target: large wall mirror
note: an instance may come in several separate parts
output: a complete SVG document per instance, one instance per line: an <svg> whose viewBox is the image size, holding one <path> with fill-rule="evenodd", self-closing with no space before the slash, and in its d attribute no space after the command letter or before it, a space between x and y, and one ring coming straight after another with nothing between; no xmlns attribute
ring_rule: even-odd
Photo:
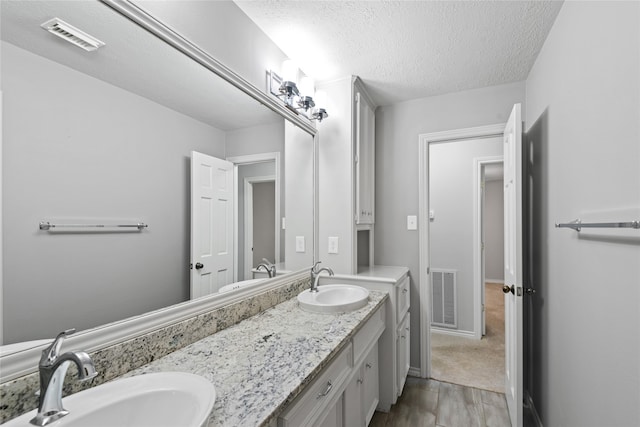
<svg viewBox="0 0 640 427"><path fill-rule="evenodd" d="M100 1L1 1L2 60L3 228L3 344L50 338L69 327L84 330L188 301L195 297L217 293L225 285L254 278L254 269L265 257L279 272L294 271L313 265L314 229L314 136L282 116ZM216 200L208 207L192 199L192 182L206 173L191 166L193 152L232 164L231 181L224 181L231 193L224 219L217 215L212 225L221 240L211 241L204 237L193 250L192 232L207 236L210 230L193 223L194 210L220 210ZM106 43L100 48L89 53L44 30L40 24L56 17ZM226 269L210 269L209 288L201 294L193 294L193 281L202 281L208 266L195 272L192 252L205 249L213 253L228 252L230 263ZM135 224L139 222L149 225L142 229L90 228L93 224ZM63 225L82 224L86 227L39 229L40 221ZM304 250L295 247L300 238L306 242ZM208 172L214 177L219 171L214 167Z"/></svg>

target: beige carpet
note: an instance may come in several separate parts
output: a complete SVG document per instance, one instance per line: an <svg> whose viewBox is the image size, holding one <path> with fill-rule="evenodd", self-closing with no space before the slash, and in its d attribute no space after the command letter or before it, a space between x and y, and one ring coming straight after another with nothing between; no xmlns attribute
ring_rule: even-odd
<svg viewBox="0 0 640 427"><path fill-rule="evenodd" d="M442 381L472 387L504 393L504 361L505 357L504 342L504 298L501 284L487 283L485 289L486 335L480 340L443 334L433 331L431 337L432 378Z"/></svg>

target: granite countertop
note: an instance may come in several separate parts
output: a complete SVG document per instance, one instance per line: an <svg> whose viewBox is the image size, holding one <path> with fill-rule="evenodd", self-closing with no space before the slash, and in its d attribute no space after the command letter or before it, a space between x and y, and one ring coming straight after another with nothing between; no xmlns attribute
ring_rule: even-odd
<svg viewBox="0 0 640 427"><path fill-rule="evenodd" d="M216 389L216 402L209 418L208 426L257 426L266 424L277 415L315 378L331 359L349 340L364 322L389 297L383 292L371 291L368 305L354 312L339 314L319 314L306 312L300 309L295 298L289 300L133 371L125 376L130 376L153 372L176 371L198 374L212 382Z"/></svg>

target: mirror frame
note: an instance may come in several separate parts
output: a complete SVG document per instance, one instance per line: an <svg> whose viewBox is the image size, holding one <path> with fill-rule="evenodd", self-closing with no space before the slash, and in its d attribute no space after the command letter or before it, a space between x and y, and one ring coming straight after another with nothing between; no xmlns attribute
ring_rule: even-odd
<svg viewBox="0 0 640 427"><path fill-rule="evenodd" d="M219 308L242 301L250 297L282 286L292 280L305 277L307 270L303 270L271 279L247 289L240 289L223 294L214 294L194 300L187 301L139 315L76 333L65 340L64 348L79 348L90 353L145 334ZM318 252L318 230L317 215L318 199L317 195L318 183L317 172L319 132L310 121L302 118L272 96L261 90L159 20L128 0L98 0L148 31L265 106L300 128L313 137L313 258L315 262ZM0 384L37 371L37 363L46 344L3 355L0 359Z"/></svg>

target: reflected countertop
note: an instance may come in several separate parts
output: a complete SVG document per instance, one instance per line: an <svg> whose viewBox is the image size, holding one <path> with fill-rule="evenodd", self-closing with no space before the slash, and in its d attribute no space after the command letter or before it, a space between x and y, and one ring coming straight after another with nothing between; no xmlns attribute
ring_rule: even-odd
<svg viewBox="0 0 640 427"><path fill-rule="evenodd" d="M210 380L216 387L216 402L209 419L209 426L265 425L281 412L348 342L359 328L388 297L384 292L371 291L368 305L354 312L339 314L320 314L305 312L298 307L297 300L293 298L250 318L129 373L125 376L164 371L178 371L198 374Z"/></svg>

